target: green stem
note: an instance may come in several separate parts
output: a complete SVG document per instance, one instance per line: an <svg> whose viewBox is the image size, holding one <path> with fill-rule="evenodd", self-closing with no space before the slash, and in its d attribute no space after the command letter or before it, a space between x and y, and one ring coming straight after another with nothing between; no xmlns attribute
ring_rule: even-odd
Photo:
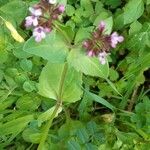
<svg viewBox="0 0 150 150"><path fill-rule="evenodd" d="M52 122L56 115L58 111L62 104L62 96L63 86L64 84L67 71L67 63L65 63L61 76L61 78L59 88L57 101L56 106L50 118L46 124L41 138L40 143L37 149L38 150L43 150L44 145L48 135L49 130L52 124Z"/></svg>
<svg viewBox="0 0 150 150"><path fill-rule="evenodd" d="M63 71L61 77L59 88L58 93L58 100L60 100L61 102L62 92L64 83L67 71L68 67L67 63L65 63L64 66Z"/></svg>
<svg viewBox="0 0 150 150"><path fill-rule="evenodd" d="M37 149L38 150L43 150L44 145L48 135L49 130L50 126L51 128L52 122L58 110L61 105L57 102L56 106L50 118L46 124L41 138L40 143Z"/></svg>

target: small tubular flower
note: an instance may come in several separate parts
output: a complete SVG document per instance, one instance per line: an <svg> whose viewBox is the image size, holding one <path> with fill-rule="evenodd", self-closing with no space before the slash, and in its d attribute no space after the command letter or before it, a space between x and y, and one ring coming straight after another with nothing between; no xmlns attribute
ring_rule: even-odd
<svg viewBox="0 0 150 150"><path fill-rule="evenodd" d="M29 7L29 11L30 11L32 15L38 17L42 15L42 10L39 8L35 9L37 8Z"/></svg>
<svg viewBox="0 0 150 150"><path fill-rule="evenodd" d="M38 42L39 42L46 37L46 35L44 31L44 28L40 26L38 27L36 27L33 31L33 37L35 37L35 41Z"/></svg>
<svg viewBox="0 0 150 150"><path fill-rule="evenodd" d="M28 27L33 26L37 26L38 24L38 18L34 16L29 16L25 18L25 26Z"/></svg>
<svg viewBox="0 0 150 150"><path fill-rule="evenodd" d="M98 56L100 63L104 65L105 63L106 65L106 60L107 54L104 50L104 52L100 52L98 55Z"/></svg>
<svg viewBox="0 0 150 150"><path fill-rule="evenodd" d="M86 48L90 47L89 46L89 43L86 41L83 42L83 47Z"/></svg>
<svg viewBox="0 0 150 150"><path fill-rule="evenodd" d="M112 48L116 48L117 44L123 42L124 39L123 36L119 36L117 32L115 32L111 34L111 46Z"/></svg>

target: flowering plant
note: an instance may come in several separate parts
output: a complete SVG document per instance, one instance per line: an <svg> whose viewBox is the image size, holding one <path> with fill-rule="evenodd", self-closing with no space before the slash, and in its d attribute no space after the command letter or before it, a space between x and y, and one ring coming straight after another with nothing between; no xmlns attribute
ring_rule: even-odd
<svg viewBox="0 0 150 150"><path fill-rule="evenodd" d="M60 148L67 150L78 150L83 149L87 150L110 149L145 149L146 145L150 140L149 133L149 119L148 114L150 109L149 92L149 79L150 55L149 51L150 47L150 25L148 17L150 16L149 8L150 4L149 0L132 0L124 1L118 0L114 1L110 0L31 0L11 0L0 1L0 68L0 149L24 150L28 149L49 150L54 150Z"/></svg>

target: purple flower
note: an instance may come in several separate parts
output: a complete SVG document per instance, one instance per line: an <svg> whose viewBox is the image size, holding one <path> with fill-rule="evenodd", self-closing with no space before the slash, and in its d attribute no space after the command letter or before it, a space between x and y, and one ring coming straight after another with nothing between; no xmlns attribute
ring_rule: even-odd
<svg viewBox="0 0 150 150"><path fill-rule="evenodd" d="M62 13L65 11L65 6L63 5L59 5L58 10L61 14Z"/></svg>
<svg viewBox="0 0 150 150"><path fill-rule="evenodd" d="M35 9L37 8L29 7L29 11L30 11L32 15L38 17L42 15L42 10L39 8Z"/></svg>
<svg viewBox="0 0 150 150"><path fill-rule="evenodd" d="M37 26L38 24L38 17L42 15L42 10L40 8L36 9L32 7L29 7L29 11L30 11L32 16L29 16L24 19L26 20L25 25L27 27L29 27L33 25L33 26Z"/></svg>
<svg viewBox="0 0 150 150"><path fill-rule="evenodd" d="M35 16L29 16L25 18L25 26L28 27L33 26L31 25L36 26L38 25L38 18Z"/></svg>
<svg viewBox="0 0 150 150"><path fill-rule="evenodd" d="M40 26L38 27L36 27L33 31L33 37L35 37L35 41L38 42L39 42L46 37L46 35L44 31L44 28Z"/></svg>
<svg viewBox="0 0 150 150"><path fill-rule="evenodd" d="M106 60L107 54L104 50L102 53L101 51L98 55L99 60L102 65L106 64Z"/></svg>
<svg viewBox="0 0 150 150"><path fill-rule="evenodd" d="M104 32L106 25L104 21L101 21L98 27L91 35L92 35L91 38L90 38L83 42L83 46L86 50L86 52L87 56L91 57L95 56L98 57L99 60L102 65L106 64L107 60L107 56L111 49L111 48L115 48L119 42L120 44L124 39L124 37L117 34L119 33L115 32L111 33L113 34L109 34L109 35L104 33Z"/></svg>
<svg viewBox="0 0 150 150"><path fill-rule="evenodd" d="M98 29L101 31L99 32L103 32L105 28L106 25L104 21L101 21L98 27Z"/></svg>
<svg viewBox="0 0 150 150"><path fill-rule="evenodd" d="M56 4L57 0L49 0L49 3L52 4Z"/></svg>
<svg viewBox="0 0 150 150"><path fill-rule="evenodd" d="M123 36L119 36L117 32L113 32L111 35L111 46L112 48L116 48L116 45L119 43L123 42L124 39Z"/></svg>

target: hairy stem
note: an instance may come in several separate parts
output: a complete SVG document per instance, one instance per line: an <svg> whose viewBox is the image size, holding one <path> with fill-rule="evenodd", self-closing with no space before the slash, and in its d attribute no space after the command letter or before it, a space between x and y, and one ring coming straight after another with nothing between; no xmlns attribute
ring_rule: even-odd
<svg viewBox="0 0 150 150"><path fill-rule="evenodd" d="M62 96L63 86L64 84L67 71L67 63L65 63L64 66L61 76L61 78L59 88L57 100L56 106L50 118L46 124L44 128L44 131L43 131L39 146L38 146L37 150L43 150L44 145L48 135L49 130L52 124L52 122L56 115L58 111L62 104Z"/></svg>

